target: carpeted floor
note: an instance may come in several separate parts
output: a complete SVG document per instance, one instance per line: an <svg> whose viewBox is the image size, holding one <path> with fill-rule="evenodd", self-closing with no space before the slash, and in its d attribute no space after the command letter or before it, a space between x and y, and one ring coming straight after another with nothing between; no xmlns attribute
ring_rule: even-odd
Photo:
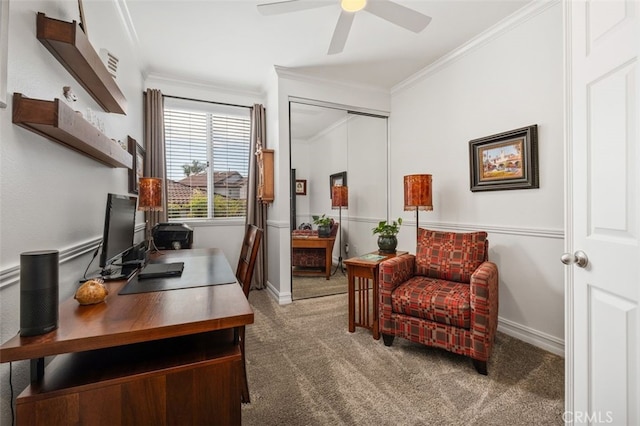
<svg viewBox="0 0 640 426"><path fill-rule="evenodd" d="M280 306L264 291L251 291L249 298L255 313L255 323L247 327L246 343L248 376L251 402L242 406L243 425L535 425L563 425L564 359L501 333L497 337L487 376L477 374L469 359L440 350L417 345L397 337L392 347L385 347L381 340L375 341L368 330L357 328L355 334L347 331L347 295L343 294L297 301L290 305Z"/></svg>
<svg viewBox="0 0 640 426"><path fill-rule="evenodd" d="M293 300L312 298L338 294L347 293L347 282L346 269L344 275L339 269L328 280L323 276L293 276L292 281L292 296Z"/></svg>

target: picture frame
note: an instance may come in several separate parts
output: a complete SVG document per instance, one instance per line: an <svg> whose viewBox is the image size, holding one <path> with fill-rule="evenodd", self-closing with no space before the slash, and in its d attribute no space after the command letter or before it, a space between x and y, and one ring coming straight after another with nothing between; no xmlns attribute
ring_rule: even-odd
<svg viewBox="0 0 640 426"><path fill-rule="evenodd" d="M128 146L128 151L133 157L132 167L129 171L129 193L139 194L139 178L144 177L144 165L146 154L146 152L144 148L138 144L136 140L129 136L127 136Z"/></svg>
<svg viewBox="0 0 640 426"><path fill-rule="evenodd" d="M8 63L8 40L9 32L8 34L9 12L9 0L3 0L0 4L0 108L7 108L7 77L8 69L7 71Z"/></svg>
<svg viewBox="0 0 640 426"><path fill-rule="evenodd" d="M296 178L295 185L295 191L296 195L307 195L307 180L297 179Z"/></svg>
<svg viewBox="0 0 640 426"><path fill-rule="evenodd" d="M538 146L537 125L532 125L469 141L470 181L470 188L471 192L539 188Z"/></svg>
<svg viewBox="0 0 640 426"><path fill-rule="evenodd" d="M330 175L330 199L332 199L332 187L336 185L341 185L346 186L347 184L347 173L348 172L345 171L341 172Z"/></svg>

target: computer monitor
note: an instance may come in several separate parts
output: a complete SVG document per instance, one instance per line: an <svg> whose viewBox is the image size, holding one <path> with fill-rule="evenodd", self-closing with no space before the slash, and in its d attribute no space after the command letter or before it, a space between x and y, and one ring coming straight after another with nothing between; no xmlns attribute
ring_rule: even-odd
<svg viewBox="0 0 640 426"><path fill-rule="evenodd" d="M109 193L107 198L105 218L102 246L99 265L102 269L101 275L106 279L117 279L121 275L119 267L116 271L109 266L133 247L134 243L135 221L136 213L137 197L125 195L120 195Z"/></svg>

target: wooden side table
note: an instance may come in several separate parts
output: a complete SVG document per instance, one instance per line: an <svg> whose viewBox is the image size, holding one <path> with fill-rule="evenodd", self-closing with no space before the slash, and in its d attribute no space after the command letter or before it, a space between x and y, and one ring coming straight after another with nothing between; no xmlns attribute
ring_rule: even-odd
<svg viewBox="0 0 640 426"><path fill-rule="evenodd" d="M332 253L335 240L335 236L326 238L314 236L292 236L292 248L320 248L325 250L325 262L324 271L319 272L315 271L300 271L294 270L292 275L325 275L327 281L330 279L332 263Z"/></svg>
<svg viewBox="0 0 640 426"><path fill-rule="evenodd" d="M352 258L343 261L347 268L348 278L349 332L354 332L356 326L362 327L372 330L373 338L379 340L380 336L379 332L378 301L379 264L385 260L409 253L405 251L398 251L392 254L386 254L376 251ZM356 307L356 295L358 303Z"/></svg>

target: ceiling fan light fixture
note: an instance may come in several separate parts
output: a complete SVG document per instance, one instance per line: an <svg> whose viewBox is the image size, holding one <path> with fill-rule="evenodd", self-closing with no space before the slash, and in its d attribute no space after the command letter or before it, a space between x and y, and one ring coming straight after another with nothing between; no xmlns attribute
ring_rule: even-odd
<svg viewBox="0 0 640 426"><path fill-rule="evenodd" d="M341 0L341 6L344 11L351 12L357 12L361 10L366 6L367 0Z"/></svg>

